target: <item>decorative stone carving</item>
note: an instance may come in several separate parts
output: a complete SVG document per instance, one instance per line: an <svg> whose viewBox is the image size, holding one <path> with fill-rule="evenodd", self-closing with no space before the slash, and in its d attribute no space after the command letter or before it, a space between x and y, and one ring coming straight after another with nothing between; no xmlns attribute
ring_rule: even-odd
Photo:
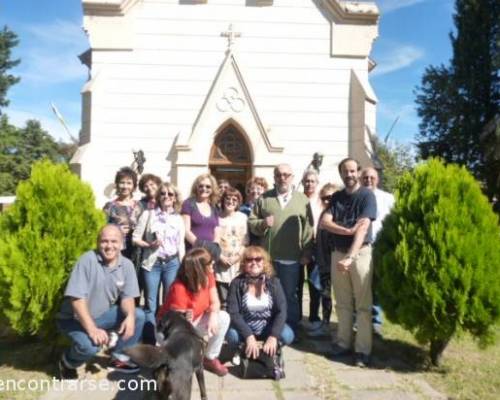
<svg viewBox="0 0 500 400"><path fill-rule="evenodd" d="M246 104L243 98L236 87L229 87L224 90L223 94L216 104L217 109L222 112L226 112L230 110L236 113L241 112L244 108Z"/></svg>

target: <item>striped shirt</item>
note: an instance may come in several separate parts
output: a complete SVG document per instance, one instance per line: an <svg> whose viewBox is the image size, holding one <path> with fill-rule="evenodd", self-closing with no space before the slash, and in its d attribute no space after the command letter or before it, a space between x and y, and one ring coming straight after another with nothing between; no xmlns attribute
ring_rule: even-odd
<svg viewBox="0 0 500 400"><path fill-rule="evenodd" d="M273 301L271 296L267 292L263 292L259 298L247 292L243 295L242 302L242 314L245 321L251 329L254 335L261 335L268 324L271 320Z"/></svg>

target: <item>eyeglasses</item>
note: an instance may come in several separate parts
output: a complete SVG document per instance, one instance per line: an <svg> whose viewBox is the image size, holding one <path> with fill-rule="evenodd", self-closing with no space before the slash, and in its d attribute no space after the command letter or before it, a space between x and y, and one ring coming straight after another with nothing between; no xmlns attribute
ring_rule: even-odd
<svg viewBox="0 0 500 400"><path fill-rule="evenodd" d="M163 191L159 193L164 197L168 195L168 197L175 197L175 193L171 192L167 192Z"/></svg>
<svg viewBox="0 0 500 400"><path fill-rule="evenodd" d="M198 189L211 189L211 185L208 185L200 184L196 187L198 187Z"/></svg>
<svg viewBox="0 0 500 400"><path fill-rule="evenodd" d="M290 178L293 175L290 173L276 173L273 175L277 178L281 178L279 177L286 179Z"/></svg>
<svg viewBox="0 0 500 400"><path fill-rule="evenodd" d="M322 196L321 199L324 203L325 202L330 201L331 197L331 195L325 195L327 196Z"/></svg>
<svg viewBox="0 0 500 400"><path fill-rule="evenodd" d="M363 176L363 178L362 179L366 181L369 180L376 180L376 177L374 176Z"/></svg>
<svg viewBox="0 0 500 400"><path fill-rule="evenodd" d="M238 203L238 198L234 197L226 197L225 200L225 202Z"/></svg>
<svg viewBox="0 0 500 400"><path fill-rule="evenodd" d="M246 257L245 260L246 263L250 263L254 261L258 263L262 262L263 261L263 257L262 256L258 256L256 257Z"/></svg>

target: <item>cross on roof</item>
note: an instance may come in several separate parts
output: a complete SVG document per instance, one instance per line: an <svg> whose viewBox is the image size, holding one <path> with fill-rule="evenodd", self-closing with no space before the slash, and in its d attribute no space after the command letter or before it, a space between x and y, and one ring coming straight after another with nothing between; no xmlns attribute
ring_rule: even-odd
<svg viewBox="0 0 500 400"><path fill-rule="evenodd" d="M241 34L242 33L233 31L233 26L234 25L230 24L227 31L222 32L220 35L222 37L226 37L228 42L228 49L229 51L232 47L235 41L235 38L237 38L241 37Z"/></svg>

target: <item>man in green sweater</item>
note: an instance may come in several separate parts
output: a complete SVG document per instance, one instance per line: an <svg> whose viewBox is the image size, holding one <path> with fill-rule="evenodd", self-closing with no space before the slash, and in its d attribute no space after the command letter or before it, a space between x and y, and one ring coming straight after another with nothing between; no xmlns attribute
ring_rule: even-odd
<svg viewBox="0 0 500 400"><path fill-rule="evenodd" d="M308 198L302 193L293 190L293 173L291 167L287 164L281 164L274 168L275 188L263 194L256 202L249 218L249 225L251 232L262 238L262 245L270 254L278 277L283 287L287 301L287 322L295 332L299 322L299 306L297 294L300 273L300 269L311 260L313 231L312 224L312 214Z"/></svg>

